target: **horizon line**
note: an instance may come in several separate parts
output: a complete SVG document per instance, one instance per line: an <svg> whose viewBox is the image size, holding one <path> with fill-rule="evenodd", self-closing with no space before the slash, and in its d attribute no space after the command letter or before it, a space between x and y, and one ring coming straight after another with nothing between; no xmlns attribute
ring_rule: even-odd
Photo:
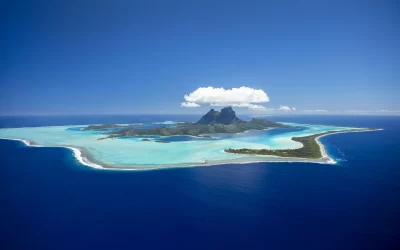
<svg viewBox="0 0 400 250"><path fill-rule="evenodd" d="M357 116L361 115L372 116L400 116L400 111L373 112L370 111L353 113L349 112L343 112L327 111L325 112L290 112L268 113L260 114L262 113L237 113L238 115L253 116L260 116L258 117L267 116L282 116L305 115L314 115L318 116L329 115L347 115L345 116L353 115ZM17 114L0 114L0 117L11 117L34 116L108 116L119 115L123 116L124 115L128 116L132 115L136 116L141 115L204 115L204 113L19 113Z"/></svg>

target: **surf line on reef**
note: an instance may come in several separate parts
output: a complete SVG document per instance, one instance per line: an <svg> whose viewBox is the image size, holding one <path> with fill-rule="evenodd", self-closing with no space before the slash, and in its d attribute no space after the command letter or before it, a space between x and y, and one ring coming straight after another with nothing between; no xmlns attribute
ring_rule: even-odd
<svg viewBox="0 0 400 250"><path fill-rule="evenodd" d="M291 157L284 157L264 155L266 156L256 155L257 159L245 159L241 161L237 159L230 161L217 161L213 162L207 161L203 163L192 163L168 165L167 164L158 166L156 165L146 168L137 166L133 167L124 167L110 166L106 164L96 163L88 159L88 157L78 148L70 146L50 146L37 144L36 142L30 140L4 137L0 137L0 139L19 141L23 143L27 146L36 147L54 147L70 149L78 162L85 166L97 169L105 170L120 171L122 170L127 171L139 171L158 170L170 168L195 167L220 165L231 164L244 164L274 162L307 163L330 164L336 164L337 162L328 155L324 145L320 142L320 138L334 134L361 132L384 130L382 129L364 129L366 130L354 131L339 131L319 136L315 138L316 141L320 148L322 157L318 159L297 158ZM265 157L269 159L261 159Z"/></svg>
<svg viewBox="0 0 400 250"><path fill-rule="evenodd" d="M331 135L335 134L348 133L368 132L371 131L381 131L384 129L361 129L358 131L339 131L323 135L321 135L315 138L315 140L317 143L319 145L322 157L321 159L324 158L328 159L326 163L334 164L338 163L328 155L324 145L320 142L320 138Z"/></svg>
<svg viewBox="0 0 400 250"><path fill-rule="evenodd" d="M90 161L85 157L83 155L81 151L77 148L69 146L49 146L41 145L29 140L24 139L8 138L4 137L0 137L0 139L4 139L9 140L19 141L23 143L27 146L34 147L50 147L63 148L67 148L74 152L73 153L73 154L77 161L83 165L93 168L100 169L107 169L102 166L98 164L94 163Z"/></svg>

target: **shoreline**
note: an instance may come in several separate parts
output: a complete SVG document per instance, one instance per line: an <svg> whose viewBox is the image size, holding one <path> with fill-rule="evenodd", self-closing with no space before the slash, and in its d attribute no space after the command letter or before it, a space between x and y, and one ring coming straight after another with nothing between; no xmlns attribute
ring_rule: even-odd
<svg viewBox="0 0 400 250"><path fill-rule="evenodd" d="M330 159L330 161L334 164L337 162L335 161L330 157L329 156L326 151L325 146L321 143L319 139L325 136L328 136L333 134L348 133L366 132L377 131L381 131L384 129L361 129L358 131L340 131L329 133L330 134L321 135L315 138L316 143L319 145L322 157L323 158L325 157Z"/></svg>
<svg viewBox="0 0 400 250"><path fill-rule="evenodd" d="M261 153L239 152L235 151L236 149L230 150L232 149L226 150L224 152L233 154L242 155L248 155L262 157L274 157L292 159L298 159L307 160L308 162L319 163L323 162L329 164L334 164L337 162L329 156L326 150L324 145L321 143L319 139L325 136L336 134L344 133L361 132L378 131L382 131L384 129L366 128L358 128L353 130L331 131L326 132L319 135L315 134L313 135L318 135L317 137L313 138L315 142L318 146L320 154L320 157L318 158L311 157L309 158L294 156L284 156L271 153L271 154L266 153L266 154ZM240 150L245 150L250 151L259 150L261 149L237 149ZM300 149L306 147L303 142L299 142L303 146L297 149ZM298 137L291 137L290 139L293 141L298 141L293 139ZM307 135L302 137L308 137ZM301 136L297 138L302 138Z"/></svg>
<svg viewBox="0 0 400 250"><path fill-rule="evenodd" d="M83 165L93 168L100 169L106 169L101 165L97 164L88 160L82 152L81 149L70 146L51 146L41 145L31 140L23 139L10 138L0 137L0 139L18 141L22 142L25 146L34 147L42 147L61 148L65 148L70 149L73 153L73 154L77 161Z"/></svg>
<svg viewBox="0 0 400 250"><path fill-rule="evenodd" d="M329 164L333 164L337 163L327 153L324 145L318 140L323 137L334 134L359 132L380 131L384 129L364 129L359 131L338 131L316 137L315 140L320 149L322 157L317 159L290 157L284 157L269 155L254 155L231 161L204 161L204 163L184 163L176 164L154 165L140 165L140 164L133 166L116 166L101 162L95 159L91 155L86 149L66 145L64 146L51 146L41 145L31 140L1 137L0 139L19 141L23 143L25 146L38 147L51 147L66 148L71 150L76 160L81 164L88 167L96 169L118 171L139 171L158 170L176 168L211 166L231 164L244 164L270 162L308 163Z"/></svg>

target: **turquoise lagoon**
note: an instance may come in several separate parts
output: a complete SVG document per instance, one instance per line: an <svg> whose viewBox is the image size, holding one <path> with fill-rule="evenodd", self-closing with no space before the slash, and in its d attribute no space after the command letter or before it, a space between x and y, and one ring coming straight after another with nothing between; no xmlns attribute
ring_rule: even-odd
<svg viewBox="0 0 400 250"><path fill-rule="evenodd" d="M177 136L165 137L161 139L171 141L171 143L159 143L152 141L142 141L142 138L150 137L137 137L97 140L104 137L103 131L81 131L87 125L75 126L60 126L13 128L0 129L0 137L4 138L28 140L43 146L60 146L80 149L86 154L85 161L95 162L106 168L133 169L150 169L168 167L211 165L226 163L233 163L266 161L311 161L306 159L296 158L284 158L272 156L250 156L227 153L223 150L228 148L275 149L293 149L302 147L302 144L291 140L292 137L301 137L331 131L342 131L351 130L356 128L320 125L285 123L294 127L289 129L274 129L259 131L249 131L239 134L217 134L210 138L198 138L186 136ZM325 163L332 159L327 158L322 160L310 160L317 162ZM142 126L152 126L147 123ZM161 137L151 137L156 139Z"/></svg>

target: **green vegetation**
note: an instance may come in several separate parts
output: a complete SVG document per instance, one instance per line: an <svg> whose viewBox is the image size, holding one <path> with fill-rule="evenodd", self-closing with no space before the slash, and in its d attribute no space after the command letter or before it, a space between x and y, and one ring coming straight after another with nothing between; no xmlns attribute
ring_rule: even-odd
<svg viewBox="0 0 400 250"><path fill-rule="evenodd" d="M155 142L162 143L171 143L169 141L161 140L155 140Z"/></svg>
<svg viewBox="0 0 400 250"><path fill-rule="evenodd" d="M115 128L125 128L135 126L139 126L144 125L140 123L136 123L134 124L122 125L114 124L110 124L94 125L90 125L87 127L82 129L83 131L94 130L99 130Z"/></svg>
<svg viewBox="0 0 400 250"><path fill-rule="evenodd" d="M236 117L235 111L230 107L226 107L221 110L221 112L216 111L212 109L197 122L196 125L202 125L221 124L227 125L231 124L238 123L244 122L243 121Z"/></svg>
<svg viewBox="0 0 400 250"><path fill-rule="evenodd" d="M119 130L106 132L104 134L110 135L106 138L124 137L157 135L162 136L182 135L199 136L207 137L206 134L225 133L239 133L250 130L262 130L270 128L277 128L275 127L285 128L290 127L285 125L263 119L253 119L249 121L242 120L236 117L235 112L231 107L224 108L219 112L212 109L197 122L195 123L180 123L175 126L169 127L164 126L160 127L145 129L127 127L123 127ZM88 130L110 128L117 128L122 126L118 125L107 124L98 126L94 125L89 126L83 130Z"/></svg>
<svg viewBox="0 0 400 250"><path fill-rule="evenodd" d="M117 128L126 127L125 125L109 124L104 124L100 125L90 125L87 127L82 129L83 131L92 130L99 130L113 128Z"/></svg>
<svg viewBox="0 0 400 250"><path fill-rule="evenodd" d="M319 134L303 137L293 137L292 140L302 143L304 147L297 149L271 150L269 149L225 149L225 152L241 154L258 155L270 155L284 157L308 158L318 159L322 157L319 146L316 141L316 137L320 136L327 133Z"/></svg>
<svg viewBox="0 0 400 250"><path fill-rule="evenodd" d="M293 137L292 140L299 142L303 144L303 148L293 149L272 150L268 149L245 149L247 148L239 149L226 149L223 151L230 153L242 154L255 155L267 155L283 157L308 158L313 159L317 159L322 157L321 151L319 146L316 140L317 137L324 135L337 133L341 131L328 131L328 132L302 137ZM359 129L357 130L348 130L343 132L357 132L369 130L377 130L375 129L365 129L361 130Z"/></svg>
<svg viewBox="0 0 400 250"><path fill-rule="evenodd" d="M124 129L117 131L108 132L110 138L114 137L139 136L157 135L164 136L181 135L185 135L198 136L206 134L225 133L238 133L243 132L249 130L261 130L274 127L289 127L284 125L262 119L253 119L250 121L244 121L240 123L231 124L227 125L222 124L202 125L193 124L187 125L179 125L171 127L161 127L146 129Z"/></svg>

